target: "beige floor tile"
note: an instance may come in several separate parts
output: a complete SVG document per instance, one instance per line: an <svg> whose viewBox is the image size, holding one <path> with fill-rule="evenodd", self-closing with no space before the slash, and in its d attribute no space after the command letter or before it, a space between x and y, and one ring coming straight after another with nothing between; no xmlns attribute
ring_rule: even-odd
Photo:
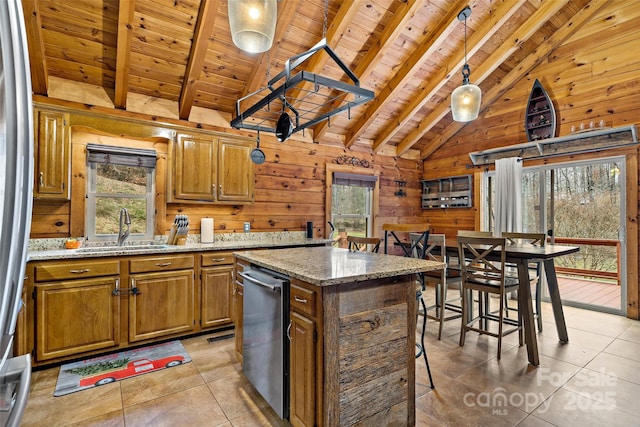
<svg viewBox="0 0 640 427"><path fill-rule="evenodd" d="M587 369L581 369L567 384L563 385L564 389L587 396L593 400L606 403L632 415L640 418L640 405L638 405L638 397L640 394L640 384L636 384L620 379L614 374L608 374L604 371L594 371Z"/></svg>
<svg viewBox="0 0 640 427"><path fill-rule="evenodd" d="M563 343L559 341L555 330L549 335L545 329L545 332L537 335L538 348L539 354L543 355L584 367L598 355L599 351L591 348L587 348L573 342L570 334L569 339L569 343Z"/></svg>
<svg viewBox="0 0 640 427"><path fill-rule="evenodd" d="M517 425L517 427L554 427L554 425L543 420L532 415L528 415L522 422Z"/></svg>
<svg viewBox="0 0 640 427"><path fill-rule="evenodd" d="M209 382L232 375L236 375L241 372L241 365L236 357L234 344L233 340L225 340L213 343L207 343L207 347L199 345L198 350L188 352L192 358L192 361L205 382ZM201 338L206 341L206 338Z"/></svg>
<svg viewBox="0 0 640 427"><path fill-rule="evenodd" d="M636 417L603 402L591 399L587 394L578 394L568 390L561 388L549 398L545 404L534 411L533 415L559 427L573 427L577 426L586 427L598 427L606 425L608 427L625 427L637 425L637 417Z"/></svg>
<svg viewBox="0 0 640 427"><path fill-rule="evenodd" d="M216 380L208 383L207 385L218 402L228 419L232 420L268 407L268 404L253 387L249 382L244 375L240 374Z"/></svg>
<svg viewBox="0 0 640 427"><path fill-rule="evenodd" d="M155 372L152 374L145 374L141 375L121 381L122 395L122 400L124 407L131 406L201 385L205 383L193 363L187 363L182 365L173 367Z"/></svg>
<svg viewBox="0 0 640 427"><path fill-rule="evenodd" d="M124 414L122 410L117 410L119 411L114 411L103 414L78 423L71 424L70 427L125 427Z"/></svg>
<svg viewBox="0 0 640 427"><path fill-rule="evenodd" d="M640 362L608 353L599 353L585 368L595 371L601 372L608 375L615 375L617 378L637 384L640 384Z"/></svg>
<svg viewBox="0 0 640 427"><path fill-rule="evenodd" d="M53 397L55 382L47 385L47 389L40 389L41 384L36 385L37 391L30 394L27 406L22 421L22 427L32 426L37 427L48 426L48 427L69 425L87 420L98 415L122 409L121 392L119 382L84 390L59 397Z"/></svg>
<svg viewBox="0 0 640 427"><path fill-rule="evenodd" d="M617 338L637 343L640 343L640 323L634 323L621 334L621 335Z"/></svg>
<svg viewBox="0 0 640 427"><path fill-rule="evenodd" d="M606 353L612 354L634 360L635 361L640 362L640 343L638 343L621 339L617 339L609 345L604 351Z"/></svg>
<svg viewBox="0 0 640 427"><path fill-rule="evenodd" d="M124 408L125 422L127 426L146 427L164 427L187 426L210 427L223 425L228 422L227 418L206 385L196 387L181 391L133 406Z"/></svg>
<svg viewBox="0 0 640 427"><path fill-rule="evenodd" d="M528 364L526 350L520 351L513 350L504 355L501 363L496 363L492 360L467 371L455 379L473 388L479 394L483 393L487 396L496 397L502 393L506 396L510 405L523 411L530 413L541 404L559 388L573 377L580 368L574 365L547 357L541 356L539 368Z"/></svg>
<svg viewBox="0 0 640 427"><path fill-rule="evenodd" d="M569 342L576 344L582 347L599 351L603 350L615 340L615 337L600 334L570 327L567 328L567 333L569 337ZM552 339L558 340L558 335L555 329L555 324L553 329L549 328L550 333L546 333L545 336L551 335Z"/></svg>
<svg viewBox="0 0 640 427"><path fill-rule="evenodd" d="M451 380L438 385L434 391L416 399L416 407L427 416L447 426L515 426L526 417L526 413L500 401L492 402L492 397L483 396L467 385L457 380Z"/></svg>

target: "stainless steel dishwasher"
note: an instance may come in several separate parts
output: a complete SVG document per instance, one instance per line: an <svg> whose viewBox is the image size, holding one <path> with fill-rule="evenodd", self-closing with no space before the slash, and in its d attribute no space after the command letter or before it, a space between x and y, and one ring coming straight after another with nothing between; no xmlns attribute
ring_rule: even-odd
<svg viewBox="0 0 640 427"><path fill-rule="evenodd" d="M286 338L286 330L289 320L289 278L276 272L262 268L251 266L240 273L244 284L243 315L243 371L246 377L282 419L289 418L289 378L288 374L289 362L289 342Z"/></svg>

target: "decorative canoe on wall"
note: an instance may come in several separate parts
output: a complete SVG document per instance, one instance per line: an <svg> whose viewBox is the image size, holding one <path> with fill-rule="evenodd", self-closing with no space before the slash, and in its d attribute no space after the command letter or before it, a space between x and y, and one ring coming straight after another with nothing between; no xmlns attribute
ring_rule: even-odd
<svg viewBox="0 0 640 427"><path fill-rule="evenodd" d="M535 141L555 137L556 129L556 118L555 109L552 101L544 89L540 82L536 79L532 87L527 106L525 117L525 131L527 135L528 141Z"/></svg>

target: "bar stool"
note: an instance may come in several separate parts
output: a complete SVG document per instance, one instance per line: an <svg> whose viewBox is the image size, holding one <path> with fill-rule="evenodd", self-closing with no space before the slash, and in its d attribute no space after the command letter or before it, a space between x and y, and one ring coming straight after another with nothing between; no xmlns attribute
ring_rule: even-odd
<svg viewBox="0 0 640 427"><path fill-rule="evenodd" d="M416 257L423 259L429 234L429 224L383 224L382 228L385 232L384 243L384 254L388 253L389 235L391 235L402 248L405 257L413 257L415 252ZM430 383L430 388L435 389L424 342L426 327L426 314L423 318L420 342L416 344L417 351L416 355L416 359L422 356L424 359ZM423 297L424 273L419 273L416 288L416 298L417 302L416 313L416 324L419 316L421 306L424 313L428 312ZM414 233L419 236L416 240L407 244L400 239L396 232Z"/></svg>
<svg viewBox="0 0 640 427"><path fill-rule="evenodd" d="M445 267L444 269L425 272L422 276L424 292L425 286L429 283L435 286L436 301L434 305L427 307L426 317L439 322L438 340L441 340L443 326L445 321L457 319L461 317L462 313L461 300L462 296L461 285L461 273L459 269L452 269ZM425 249L416 251L414 256L430 260L447 263L446 248L446 238L444 234L429 234L427 241L427 245ZM458 290L457 296L449 301L447 295L447 291L450 286L457 286ZM420 234L411 233L409 238L413 241L420 238ZM435 309L435 315L430 315L429 311ZM422 244L418 243L415 248L421 249ZM446 311L454 313L446 316Z"/></svg>
<svg viewBox="0 0 640 427"><path fill-rule="evenodd" d="M370 252L378 253L381 241L381 239L376 237L367 237L351 236L347 236L348 249L351 251L362 251L366 252L370 248Z"/></svg>

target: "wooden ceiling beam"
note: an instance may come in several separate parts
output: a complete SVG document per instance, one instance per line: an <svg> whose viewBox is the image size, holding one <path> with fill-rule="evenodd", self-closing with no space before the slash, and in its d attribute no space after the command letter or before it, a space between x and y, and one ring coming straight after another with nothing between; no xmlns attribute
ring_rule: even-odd
<svg viewBox="0 0 640 427"><path fill-rule="evenodd" d="M23 14L24 14L26 35L28 44L32 90L35 94L44 95L48 95L48 79L47 64L44 43L41 30L42 27L38 1L29 0L22 0Z"/></svg>
<svg viewBox="0 0 640 427"><path fill-rule="evenodd" d="M483 104L488 105L494 102L515 84L546 58L559 46L576 32L603 8L611 2L611 0L592 0L587 4L560 28L556 31L547 39L539 45L537 49L529 55L505 76L500 83L488 90L486 94L483 94ZM421 150L420 158L424 160L432 154L467 124L453 121L445 130L445 131Z"/></svg>
<svg viewBox="0 0 640 427"><path fill-rule="evenodd" d="M409 21L423 5L423 1L413 0L408 0L405 2L401 2L392 19L386 27L379 39L369 50L360 62L354 68L353 72L361 82L367 79L377 63L380 57L384 57L400 35L405 29ZM314 141L317 142L323 137L329 127L329 120L320 123L314 128L313 135Z"/></svg>
<svg viewBox="0 0 640 427"><path fill-rule="evenodd" d="M241 94L240 99L253 92L267 85L266 78L268 67L270 67L269 60L269 54L267 52L262 54L251 71L244 89ZM279 44L289 30L291 22L294 18L298 1L287 0L278 3L283 5L282 11L278 12L278 19L274 39L275 43Z"/></svg>
<svg viewBox="0 0 640 427"><path fill-rule="evenodd" d="M179 100L179 117L184 120L188 120L196 96L198 84L208 47L209 39L212 34L219 4L219 0L210 0L201 2L199 10L188 62L186 68L185 74Z"/></svg>
<svg viewBox="0 0 640 427"><path fill-rule="evenodd" d="M426 84L422 91L414 97L400 113L393 126L386 128L381 135L377 137L373 144L373 149L377 154L393 137L397 132L409 122L418 111L431 101L432 97L457 75L453 70L460 70L465 62L464 49L457 49L445 67L441 68ZM489 19L467 40L468 50L467 56L471 57L481 49L512 17L527 0L519 0L499 4L491 14ZM474 73L474 83L478 82L477 77ZM440 120L446 114L438 114ZM457 13L454 21L458 25ZM441 108L441 103L435 109ZM408 149L404 149L403 154Z"/></svg>
<svg viewBox="0 0 640 427"><path fill-rule="evenodd" d="M480 65L473 70L473 81L476 85L482 82L487 78L505 61L517 50L521 48L522 44L531 37L551 18L569 2L569 0L561 0L563 1L546 2L542 3L541 7L533 13L529 19L522 25L509 37ZM450 107L448 103L441 103L426 117L421 122L419 126L415 129L402 141L397 145L397 155L400 156L408 151L414 145L450 111ZM496 24L496 28L502 26Z"/></svg>
<svg viewBox="0 0 640 427"><path fill-rule="evenodd" d="M128 82L130 63L131 44L133 33L133 24L135 8L135 0L120 0L118 14L116 57L116 63L114 91L114 107L120 109L126 109L126 103L128 91Z"/></svg>
<svg viewBox="0 0 640 427"><path fill-rule="evenodd" d="M387 84L376 96L373 101L368 104L365 112L356 122L346 135L345 145L348 149L356 142L358 138L367 128L371 124L385 104L393 99L395 93L404 86L405 83L410 80L423 63L431 56L454 30L457 23L457 15L466 5L469 0L458 0L441 22L432 32L430 37L426 39L417 47L415 51L399 69L397 73L389 80ZM395 128L395 123L390 125Z"/></svg>

